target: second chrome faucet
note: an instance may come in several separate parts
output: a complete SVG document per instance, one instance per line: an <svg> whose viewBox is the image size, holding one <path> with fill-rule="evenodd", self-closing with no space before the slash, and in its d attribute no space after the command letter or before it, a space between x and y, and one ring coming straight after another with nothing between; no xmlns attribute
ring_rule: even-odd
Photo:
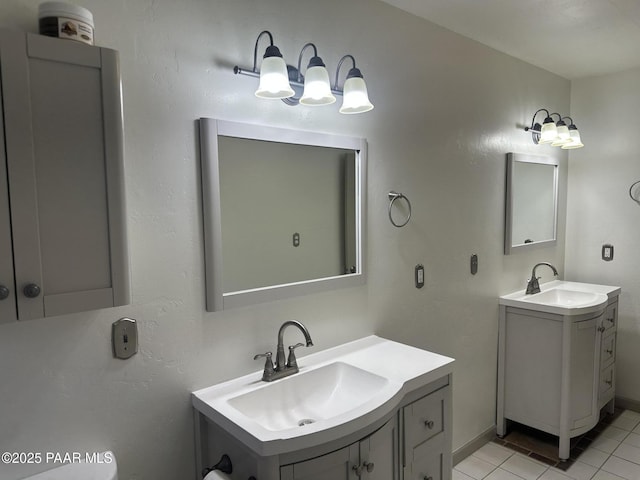
<svg viewBox="0 0 640 480"><path fill-rule="evenodd" d="M272 352L267 352L263 354L254 355L254 360L261 358L265 358L265 364L262 381L273 381L296 373L299 371L295 354L295 349L301 346L313 346L313 342L307 329L302 323L292 320L283 323L280 328L278 334L277 352L275 366L272 360ZM288 357L285 364L284 339L284 332L288 326L295 326L301 331L305 338L305 343L298 343L288 347L289 351Z"/></svg>

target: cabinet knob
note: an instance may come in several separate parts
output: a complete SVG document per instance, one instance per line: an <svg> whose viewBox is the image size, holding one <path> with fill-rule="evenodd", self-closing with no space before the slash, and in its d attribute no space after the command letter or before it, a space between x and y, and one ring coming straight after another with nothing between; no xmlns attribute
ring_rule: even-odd
<svg viewBox="0 0 640 480"><path fill-rule="evenodd" d="M611 386L612 384L612 380L606 380L604 381L607 385Z"/></svg>
<svg viewBox="0 0 640 480"><path fill-rule="evenodd" d="M423 480L433 480L433 477L431 476L425 476L424 475Z"/></svg>
<svg viewBox="0 0 640 480"><path fill-rule="evenodd" d="M603 326L599 326L601 327L598 327L598 331L601 332L603 332L607 329Z"/></svg>
<svg viewBox="0 0 640 480"><path fill-rule="evenodd" d="M26 297L31 298L35 298L39 296L41 292L41 288L36 284L28 284L28 285L24 287L23 292Z"/></svg>
<svg viewBox="0 0 640 480"><path fill-rule="evenodd" d="M363 467L366 468L367 472L371 473L374 469L374 463L372 462L366 462L366 460L363 464Z"/></svg>
<svg viewBox="0 0 640 480"><path fill-rule="evenodd" d="M612 318L607 318L607 321L613 324L615 320L614 320L613 316Z"/></svg>
<svg viewBox="0 0 640 480"><path fill-rule="evenodd" d="M352 468L352 469L359 478L362 474L362 466L358 465L354 465Z"/></svg>
<svg viewBox="0 0 640 480"><path fill-rule="evenodd" d="M10 291L6 286L2 285L0 285L0 300L4 300L9 297Z"/></svg>
<svg viewBox="0 0 640 480"><path fill-rule="evenodd" d="M611 349L607 349L606 352L610 355L614 354L613 353L613 350Z"/></svg>
<svg viewBox="0 0 640 480"><path fill-rule="evenodd" d="M425 422L424 420L424 425L429 429L433 429L434 427L434 422L431 420L426 420Z"/></svg>

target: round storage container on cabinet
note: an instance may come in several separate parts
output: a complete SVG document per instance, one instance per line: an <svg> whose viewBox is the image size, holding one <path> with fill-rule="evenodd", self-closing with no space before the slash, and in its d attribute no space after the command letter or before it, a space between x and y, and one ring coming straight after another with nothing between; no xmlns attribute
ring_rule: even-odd
<svg viewBox="0 0 640 480"><path fill-rule="evenodd" d="M39 32L43 35L79 41L91 45L94 43L94 27L93 16L91 12L85 8L64 2L44 2L39 5L38 13L39 21Z"/></svg>

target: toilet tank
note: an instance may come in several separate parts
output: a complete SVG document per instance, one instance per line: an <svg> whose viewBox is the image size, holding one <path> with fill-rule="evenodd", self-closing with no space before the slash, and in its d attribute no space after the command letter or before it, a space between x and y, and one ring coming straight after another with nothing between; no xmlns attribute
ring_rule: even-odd
<svg viewBox="0 0 640 480"><path fill-rule="evenodd" d="M108 451L98 454L99 461L94 463L75 463L67 464L26 478L23 480L118 480L116 459L113 453Z"/></svg>

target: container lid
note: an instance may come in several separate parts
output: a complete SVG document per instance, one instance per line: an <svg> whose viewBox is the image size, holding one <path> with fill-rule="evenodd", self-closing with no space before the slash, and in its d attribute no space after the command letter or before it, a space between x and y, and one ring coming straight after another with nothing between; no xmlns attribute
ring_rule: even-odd
<svg viewBox="0 0 640 480"><path fill-rule="evenodd" d="M38 14L39 18L65 16L79 17L93 26L93 15L88 9L69 3L51 1L53 2L44 2L39 5L38 10Z"/></svg>

